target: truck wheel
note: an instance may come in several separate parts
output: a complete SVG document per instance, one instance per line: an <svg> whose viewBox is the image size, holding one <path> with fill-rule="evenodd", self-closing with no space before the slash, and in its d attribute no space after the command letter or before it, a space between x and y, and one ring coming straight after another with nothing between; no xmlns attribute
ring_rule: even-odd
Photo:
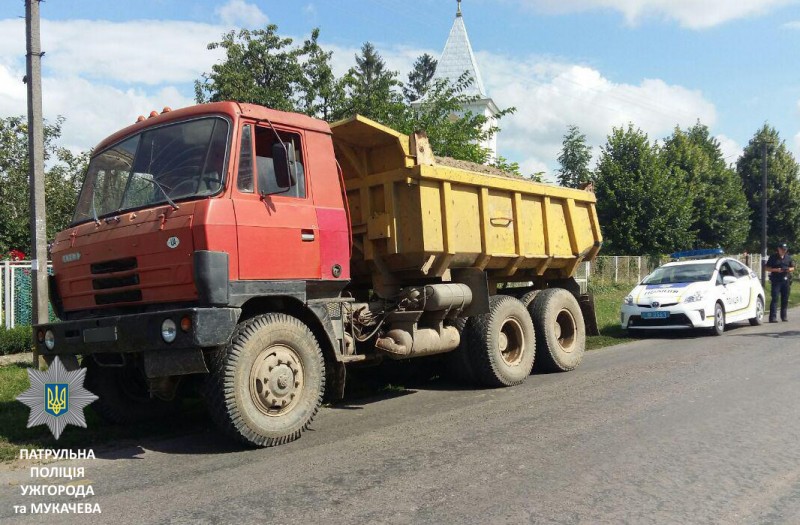
<svg viewBox="0 0 800 525"><path fill-rule="evenodd" d="M528 292L521 297L520 300L527 309L529 306L535 299L542 290L534 290L529 292Z"/></svg>
<svg viewBox="0 0 800 525"><path fill-rule="evenodd" d="M537 337L537 346L539 350L539 359L536 366L544 371L551 371L556 372L573 370L581 363L585 350L586 341L585 324L580 307L576 299L569 291L559 288L549 288L539 293L527 309L533 318Z"/></svg>
<svg viewBox="0 0 800 525"><path fill-rule="evenodd" d="M272 313L259 316L239 324L228 345L214 356L206 389L206 394L212 419L229 436L247 444L264 447L277 445L296 440L309 426L321 405L325 383L325 366L322 352L315 337L309 328L296 318L284 314Z"/></svg>
<svg viewBox="0 0 800 525"><path fill-rule="evenodd" d="M712 334L718 336L724 335L725 327L725 314L724 309L720 303L716 303L714 311L714 324L711 330Z"/></svg>
<svg viewBox="0 0 800 525"><path fill-rule="evenodd" d="M755 317L749 319L750 324L753 326L763 325L764 305L764 301L759 295L757 298L756 310L755 313Z"/></svg>
<svg viewBox="0 0 800 525"><path fill-rule="evenodd" d="M116 424L129 424L167 416L176 412L180 406L180 400L177 398L171 401L150 397L147 381L142 371L132 364L127 364L121 367L101 367L92 357L85 357L84 361L86 369L85 387L99 398L89 406L100 416L108 422Z"/></svg>
<svg viewBox="0 0 800 525"><path fill-rule="evenodd" d="M534 328L529 313L518 299L503 295L490 296L490 309L488 313L469 318L464 331L470 363L478 382L490 387L512 386L523 382L530 373L535 357L535 339Z"/></svg>
<svg viewBox="0 0 800 525"><path fill-rule="evenodd" d="M446 367L453 379L466 384L476 384L476 376L471 364L469 352L467 347L468 343L465 334L465 326L467 322L467 318L457 318L453 324L458 330L461 337L459 346L453 351L448 353L446 359Z"/></svg>

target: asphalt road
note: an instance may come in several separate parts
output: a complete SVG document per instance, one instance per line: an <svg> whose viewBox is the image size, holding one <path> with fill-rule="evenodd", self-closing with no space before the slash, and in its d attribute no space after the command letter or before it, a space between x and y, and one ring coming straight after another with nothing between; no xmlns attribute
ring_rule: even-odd
<svg viewBox="0 0 800 525"><path fill-rule="evenodd" d="M321 410L310 431L294 443L273 449L237 450L210 432L98 452L99 460L69 463L82 465L97 496L83 500L101 504L102 515L13 515L13 505L62 499L21 496L20 484L30 483L28 470L0 470L0 523L194 523L366 523L800 523L800 310L795 309L789 323L737 326L721 337L685 336L656 337L588 353L580 369L566 374L534 375L522 386L497 390L461 390L443 381L423 382L402 395L386 395Z"/></svg>

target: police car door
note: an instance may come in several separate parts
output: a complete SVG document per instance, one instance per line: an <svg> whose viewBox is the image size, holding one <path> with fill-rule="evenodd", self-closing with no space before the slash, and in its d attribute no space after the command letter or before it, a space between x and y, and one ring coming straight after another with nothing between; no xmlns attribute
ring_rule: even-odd
<svg viewBox="0 0 800 525"><path fill-rule="evenodd" d="M743 298L741 281L738 277L729 263L726 261L720 265L717 282L717 286L722 286L722 297L726 312L726 316L737 315L736 312L743 307ZM728 284L723 283L726 277L730 277L736 280Z"/></svg>

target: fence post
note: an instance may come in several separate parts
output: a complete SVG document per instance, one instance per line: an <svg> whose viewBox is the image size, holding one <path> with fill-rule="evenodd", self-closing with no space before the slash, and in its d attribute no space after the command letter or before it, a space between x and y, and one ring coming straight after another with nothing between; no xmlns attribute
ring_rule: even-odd
<svg viewBox="0 0 800 525"><path fill-rule="evenodd" d="M10 261L4 261L4 269L3 267L5 278L4 280L5 284L5 325L6 329L12 329L14 324L13 319L14 310L13 293L14 286L11 268Z"/></svg>
<svg viewBox="0 0 800 525"><path fill-rule="evenodd" d="M614 284L618 284L618 261L619 257L615 255L614 260Z"/></svg>

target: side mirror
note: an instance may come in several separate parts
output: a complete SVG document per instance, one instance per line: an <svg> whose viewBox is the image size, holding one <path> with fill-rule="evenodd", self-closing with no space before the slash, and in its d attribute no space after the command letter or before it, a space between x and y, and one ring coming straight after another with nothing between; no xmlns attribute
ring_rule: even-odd
<svg viewBox="0 0 800 525"><path fill-rule="evenodd" d="M723 284L726 285L734 283L737 281L737 278L732 276L724 276L723 279Z"/></svg>
<svg viewBox="0 0 800 525"><path fill-rule="evenodd" d="M278 142L272 145L272 155L277 185L280 189L285 190L294 186L296 178L294 175L295 165L295 158L296 160L294 144Z"/></svg>

